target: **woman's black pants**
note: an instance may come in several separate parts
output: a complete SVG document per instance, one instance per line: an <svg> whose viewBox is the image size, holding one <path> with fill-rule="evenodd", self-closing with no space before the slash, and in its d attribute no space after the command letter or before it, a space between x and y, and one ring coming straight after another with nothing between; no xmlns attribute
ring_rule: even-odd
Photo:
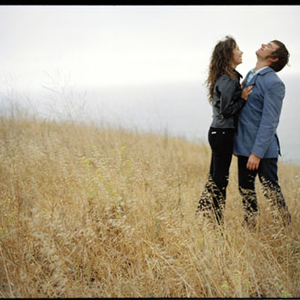
<svg viewBox="0 0 300 300"><path fill-rule="evenodd" d="M208 136L209 143L212 151L210 168L208 180L206 184L203 192L199 201L198 209L201 211L213 210L216 218L219 224L223 222L223 212L225 207L226 193L226 189L228 184L229 170L232 158L233 146L233 139L235 131L234 129L228 129L216 128L210 127L209 131Z"/></svg>

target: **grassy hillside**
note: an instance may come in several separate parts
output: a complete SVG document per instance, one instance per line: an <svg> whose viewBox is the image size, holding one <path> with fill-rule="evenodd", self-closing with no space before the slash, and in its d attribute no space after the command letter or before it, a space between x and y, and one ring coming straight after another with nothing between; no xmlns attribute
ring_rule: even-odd
<svg viewBox="0 0 300 300"><path fill-rule="evenodd" d="M232 163L226 208L224 231L220 232L195 215L196 206L207 177L210 159L210 149L203 145L189 142L182 139L123 131L110 128L101 129L82 125L64 124L42 121L8 118L0 118L0 297L292 297L300 297L300 255L299 224L300 167L286 164L279 164L280 183L292 216L292 225L286 229L281 228L272 218L269 205L258 188L258 199L261 213L257 231L249 231L242 226L242 214L241 199L237 188L236 157Z"/></svg>

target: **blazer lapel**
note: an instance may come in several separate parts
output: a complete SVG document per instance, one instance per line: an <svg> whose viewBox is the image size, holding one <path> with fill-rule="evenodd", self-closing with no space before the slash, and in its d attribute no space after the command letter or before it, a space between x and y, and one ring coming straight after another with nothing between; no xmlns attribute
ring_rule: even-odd
<svg viewBox="0 0 300 300"><path fill-rule="evenodd" d="M272 71L273 70L269 67L268 67L264 69L253 77L250 81L248 85L248 86L251 85L255 85L256 81L258 77L259 76L260 76Z"/></svg>
<svg viewBox="0 0 300 300"><path fill-rule="evenodd" d="M255 84L257 77L261 74L259 73L255 75L254 75L252 79L250 81L248 85L248 86L252 85L256 85Z"/></svg>

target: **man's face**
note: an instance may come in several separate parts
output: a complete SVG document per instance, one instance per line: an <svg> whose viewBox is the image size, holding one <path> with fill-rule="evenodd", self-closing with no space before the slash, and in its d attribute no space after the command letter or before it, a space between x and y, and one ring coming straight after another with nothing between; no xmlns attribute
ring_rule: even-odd
<svg viewBox="0 0 300 300"><path fill-rule="evenodd" d="M267 57L271 55L275 50L279 48L280 47L273 42L271 42L267 44L262 44L262 47L256 51L256 55L260 58L263 59L267 59Z"/></svg>

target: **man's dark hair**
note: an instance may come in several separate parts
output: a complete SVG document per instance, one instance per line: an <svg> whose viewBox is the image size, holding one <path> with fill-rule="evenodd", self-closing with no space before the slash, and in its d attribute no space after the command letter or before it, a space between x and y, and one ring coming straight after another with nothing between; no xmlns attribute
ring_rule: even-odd
<svg viewBox="0 0 300 300"><path fill-rule="evenodd" d="M281 42L277 40L273 40L272 42L276 44L279 47L269 56L273 58L277 58L279 59L275 62L273 62L268 66L270 67L276 72L278 72L283 69L286 64L288 63L290 54L289 53L285 45Z"/></svg>

